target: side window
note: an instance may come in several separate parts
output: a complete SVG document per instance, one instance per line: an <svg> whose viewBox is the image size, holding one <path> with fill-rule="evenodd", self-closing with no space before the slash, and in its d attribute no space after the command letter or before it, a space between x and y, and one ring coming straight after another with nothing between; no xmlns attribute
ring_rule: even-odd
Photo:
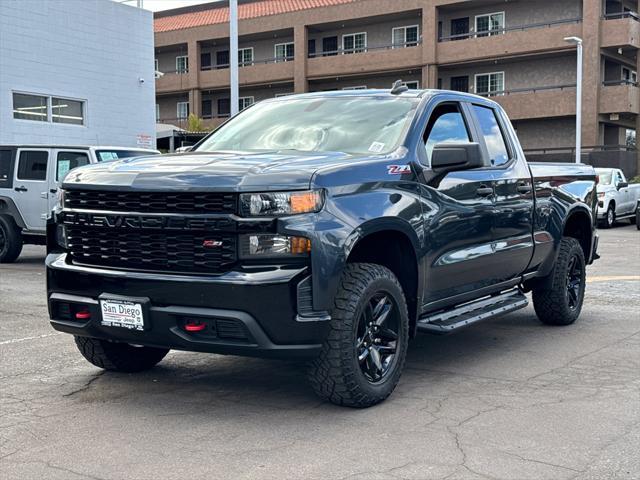
<svg viewBox="0 0 640 480"><path fill-rule="evenodd" d="M44 151L20 151L17 179L23 180L46 181L47 171L48 152Z"/></svg>
<svg viewBox="0 0 640 480"><path fill-rule="evenodd" d="M12 150L0 150L0 188L10 188L11 186L12 158Z"/></svg>
<svg viewBox="0 0 640 480"><path fill-rule="evenodd" d="M435 146L440 143L469 143L471 140L466 123L458 105L456 104L445 104L437 106L429 120L425 133L425 146L428 160L430 166L432 153Z"/></svg>
<svg viewBox="0 0 640 480"><path fill-rule="evenodd" d="M56 181L62 181L68 172L73 169L90 163L87 153L77 152L59 152L56 161Z"/></svg>
<svg viewBox="0 0 640 480"><path fill-rule="evenodd" d="M510 157L504 136L497 119L495 111L491 108L475 105L473 106L480 128L484 137L490 160L492 166L499 166L508 162Z"/></svg>

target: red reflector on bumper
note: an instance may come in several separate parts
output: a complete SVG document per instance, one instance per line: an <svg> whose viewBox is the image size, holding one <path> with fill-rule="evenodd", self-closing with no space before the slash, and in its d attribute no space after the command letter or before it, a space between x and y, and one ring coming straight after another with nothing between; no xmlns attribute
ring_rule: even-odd
<svg viewBox="0 0 640 480"><path fill-rule="evenodd" d="M86 311L80 311L75 314L75 318L79 320L91 319L91 315L90 312Z"/></svg>
<svg viewBox="0 0 640 480"><path fill-rule="evenodd" d="M202 323L189 323L185 324L184 329L189 332L198 332L203 330L206 328L206 324Z"/></svg>

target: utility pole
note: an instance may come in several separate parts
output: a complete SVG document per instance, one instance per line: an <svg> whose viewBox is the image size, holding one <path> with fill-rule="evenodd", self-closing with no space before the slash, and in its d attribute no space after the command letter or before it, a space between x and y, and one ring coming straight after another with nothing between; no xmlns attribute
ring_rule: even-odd
<svg viewBox="0 0 640 480"><path fill-rule="evenodd" d="M239 108L239 95L238 72L238 64L239 60L238 55L238 4L237 0L229 0L230 24L230 87L231 91L230 96L230 110L231 116L237 115Z"/></svg>
<svg viewBox="0 0 640 480"><path fill-rule="evenodd" d="M565 41L570 44L576 45L577 49L576 96L576 150L575 163L581 163L581 139L582 117L582 87L583 79L582 81L583 71L583 42L581 38L573 36L564 38Z"/></svg>

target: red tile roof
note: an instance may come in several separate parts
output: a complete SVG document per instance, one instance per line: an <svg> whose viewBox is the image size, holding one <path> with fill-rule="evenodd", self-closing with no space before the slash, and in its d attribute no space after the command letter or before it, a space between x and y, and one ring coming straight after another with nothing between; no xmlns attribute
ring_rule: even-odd
<svg viewBox="0 0 640 480"><path fill-rule="evenodd" d="M238 16L240 20L316 8L326 7L354 2L359 0L258 0L250 3L243 3L238 6ZM225 23L229 21L229 7L214 7L212 4L212 8L198 11L157 17L154 21L154 29L156 33L215 24Z"/></svg>

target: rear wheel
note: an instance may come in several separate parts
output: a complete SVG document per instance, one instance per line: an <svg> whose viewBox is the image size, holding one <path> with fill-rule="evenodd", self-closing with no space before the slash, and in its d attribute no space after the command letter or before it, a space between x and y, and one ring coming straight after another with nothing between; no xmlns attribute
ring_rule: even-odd
<svg viewBox="0 0 640 480"><path fill-rule="evenodd" d="M107 370L125 372L138 372L150 369L162 360L170 350L168 349L140 346L135 346L124 343L120 343L86 337L75 336L75 341L78 348L81 353L89 362L98 367Z"/></svg>
<svg viewBox="0 0 640 480"><path fill-rule="evenodd" d="M535 311L540 321L548 325L570 325L578 318L583 304L586 282L586 266L584 253L580 244L575 238L564 237L561 241L557 260L548 280L543 287L534 288L532 294Z"/></svg>
<svg viewBox="0 0 640 480"><path fill-rule="evenodd" d="M19 256L23 247L23 239L19 229L11 217L4 216L0 216L0 263L13 263Z"/></svg>
<svg viewBox="0 0 640 480"><path fill-rule="evenodd" d="M337 405L364 408L380 403L392 393L398 382L405 362L409 333L409 324L406 301L401 287L395 275L385 267L375 264L356 263L347 265L342 276L332 312L331 329L318 358L313 361L309 373L311 384L319 396Z"/></svg>
<svg viewBox="0 0 640 480"><path fill-rule="evenodd" d="M640 230L640 204L639 204L636 209L635 220L636 225L638 230Z"/></svg>

